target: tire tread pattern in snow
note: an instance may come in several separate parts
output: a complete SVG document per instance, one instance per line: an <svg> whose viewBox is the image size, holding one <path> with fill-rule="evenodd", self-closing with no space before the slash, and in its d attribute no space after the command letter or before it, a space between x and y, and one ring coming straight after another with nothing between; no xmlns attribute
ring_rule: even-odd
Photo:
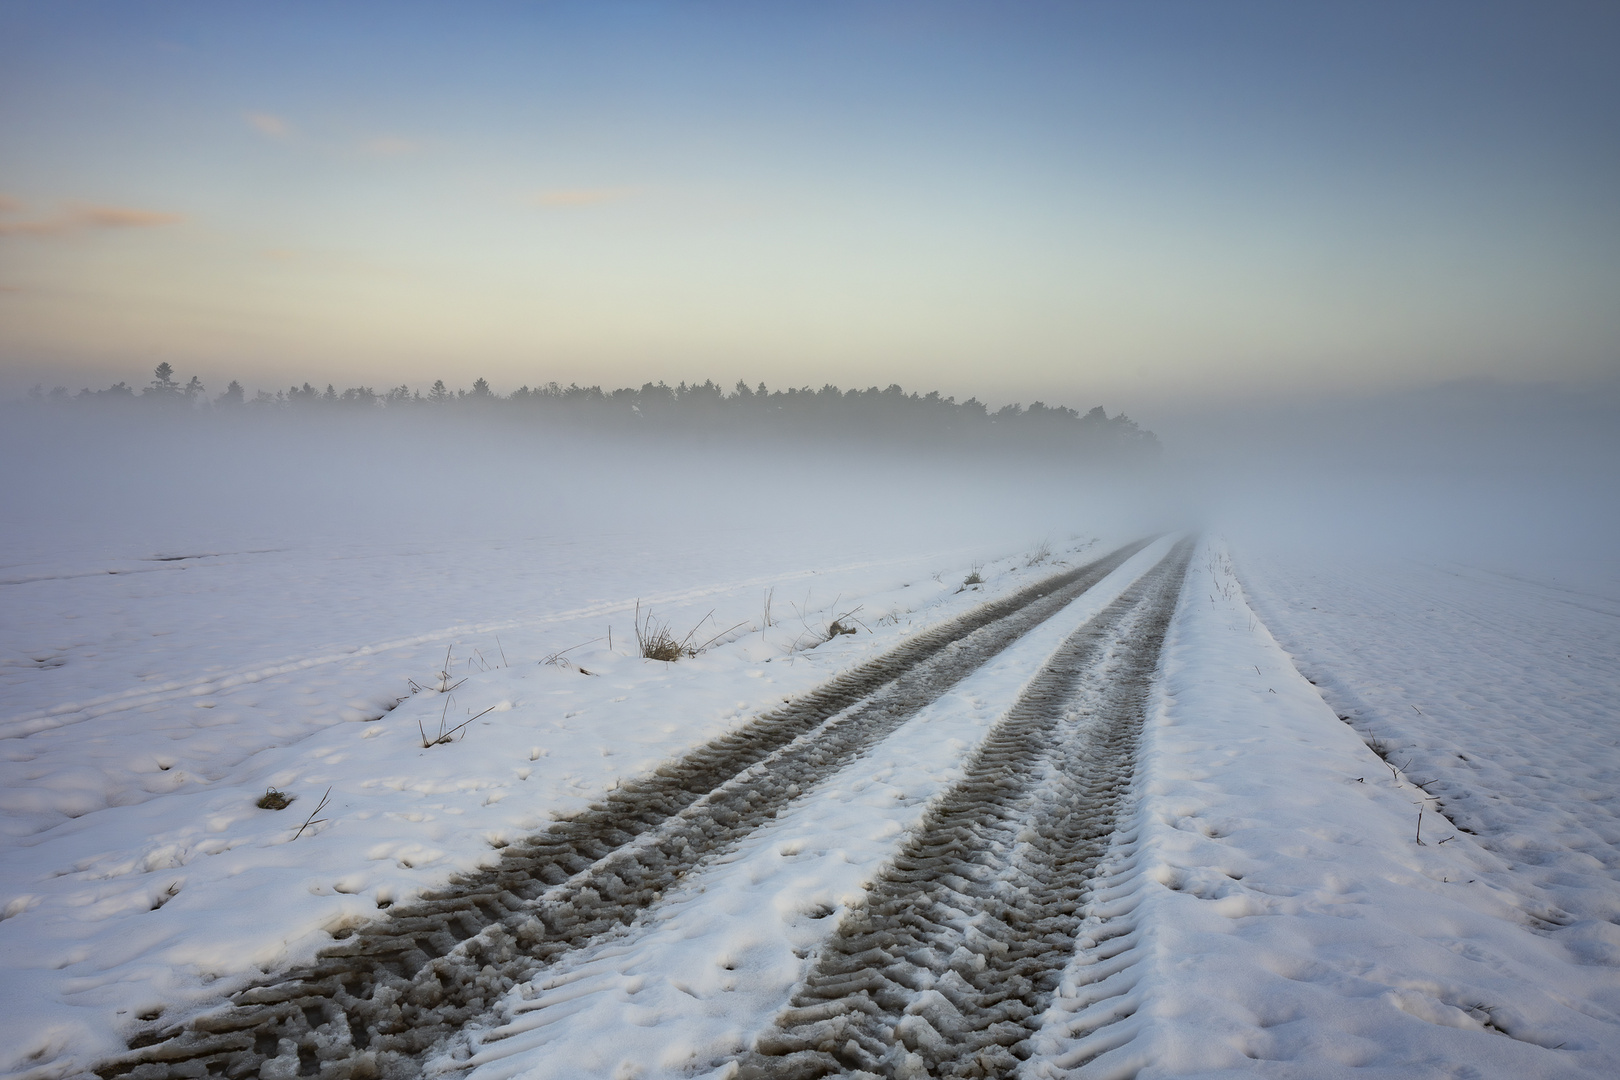
<svg viewBox="0 0 1620 1080"><path fill-rule="evenodd" d="M1012 1076L1074 950L1090 880L1114 833L1119 807L1132 780L1138 743L1162 647L1191 554L1191 542L1183 540L1162 563L1066 640L968 760L964 777L931 809L869 891L863 905L847 914L784 1012L740 1064L739 1080L807 1080L827 1076L923 1078Z"/></svg>
<svg viewBox="0 0 1620 1080"><path fill-rule="evenodd" d="M152 1025L131 1038L129 1052L94 1068L104 1080L177 1080L181 1078L367 1080L417 1077L425 1052L495 1006L499 996L565 952L627 925L702 861L728 849L814 785L833 775L979 667L1085 592L1152 541L1142 539L1081 567L1065 570L933 627L644 777L629 781L583 812L503 850L499 865L451 884L352 932L308 964L241 992L226 1006L179 1025Z"/></svg>

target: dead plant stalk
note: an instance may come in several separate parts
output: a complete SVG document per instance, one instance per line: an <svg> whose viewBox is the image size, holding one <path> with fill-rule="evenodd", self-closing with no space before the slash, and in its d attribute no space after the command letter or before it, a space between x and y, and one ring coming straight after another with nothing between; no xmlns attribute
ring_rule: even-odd
<svg viewBox="0 0 1620 1080"><path fill-rule="evenodd" d="M692 644L697 632L714 614L712 609L682 638L676 639L669 622L656 620L650 608L645 619L640 614L638 599L635 612L636 636L640 653L644 658L672 662L684 656L696 656L721 638L747 624L740 622L723 630L697 645Z"/></svg>
<svg viewBox="0 0 1620 1080"><path fill-rule="evenodd" d="M328 819L317 819L316 816L328 803L331 789L330 785L319 803L306 820L299 828L292 839L294 841L299 838L306 829L315 824L325 823Z"/></svg>
<svg viewBox="0 0 1620 1080"><path fill-rule="evenodd" d="M419 730L424 750L433 746L451 743L456 733L461 731L473 722L494 709L497 706L491 706L456 725L447 729L447 709L454 697L447 695L441 714L441 720L437 734L431 738L426 735L425 728L418 716Z"/></svg>

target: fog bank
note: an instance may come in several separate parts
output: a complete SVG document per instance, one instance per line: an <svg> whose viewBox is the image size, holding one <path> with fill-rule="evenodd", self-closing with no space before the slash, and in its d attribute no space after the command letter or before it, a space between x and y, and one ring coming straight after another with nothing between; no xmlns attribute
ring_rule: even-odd
<svg viewBox="0 0 1620 1080"><path fill-rule="evenodd" d="M1620 388L1611 383L1580 388L1470 380L1405 392L1192 411L1150 418L1166 445L1167 469L1181 478L1199 517L1244 543L1284 545L1332 557L1362 551L1524 566L1566 562L1614 566L1613 543L1620 520Z"/></svg>
<svg viewBox="0 0 1620 1080"><path fill-rule="evenodd" d="M776 438L765 432L556 430L476 415L222 414L167 417L147 409L80 409L22 405L9 410L0 445L9 466L3 527L8 566L60 561L69 554L139 558L250 546L440 543L631 533L644 535L648 559L669 559L683 546L777 544L811 564L905 547L933 550L1027 543L1080 531L1150 530L1182 524L1153 467L1101 469L1071 455L1035 449L980 453L935 444L914 449L850 439Z"/></svg>
<svg viewBox="0 0 1620 1080"><path fill-rule="evenodd" d="M119 407L25 402L6 407L0 449L8 465L6 508L0 516L8 567L116 555L134 558L255 546L433 543L641 533L651 558L673 559L678 547L773 545L807 564L879 551L985 548L1072 534L1210 526L1236 540L1333 558L1364 551L1522 567L1569 563L1613 568L1612 540L1620 524L1620 394L1611 384L1583 389L1471 381L1400 393L1148 415L1164 446L1163 460L1122 462L1060 438L987 439L877 424L816 425L809 409L778 423L761 413L738 425L684 415L559 424L501 401L498 408L195 410L175 416L136 400Z"/></svg>

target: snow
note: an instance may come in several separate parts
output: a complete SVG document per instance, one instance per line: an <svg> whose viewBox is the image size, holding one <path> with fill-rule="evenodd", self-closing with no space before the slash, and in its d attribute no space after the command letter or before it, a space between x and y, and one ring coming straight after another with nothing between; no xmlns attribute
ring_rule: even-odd
<svg viewBox="0 0 1620 1080"><path fill-rule="evenodd" d="M678 1075L709 1068L744 1050L787 1002L793 986L808 972L812 952L891 856L896 839L920 820L931 801L959 777L965 755L1070 632L1111 603L1170 550L1169 538L1154 543L916 716L869 754L697 875L632 929L572 957L533 983L516 988L502 1006L504 1024L476 1034L443 1063L476 1066L467 1076L482 1080Z"/></svg>
<svg viewBox="0 0 1620 1080"><path fill-rule="evenodd" d="M933 579L895 580L939 563L905 559L883 566L823 567L810 596L842 593L873 631L794 651L809 632L797 618L672 664L627 655L633 599L556 617L548 655L584 639L606 615L619 620L612 652L601 641L566 654L567 665L538 663L520 624L476 625L373 647L366 658L280 664L272 673L194 679L77 711L44 710L15 719L4 753L5 918L0 932L12 977L1 991L7 1043L33 1054L71 1045L79 1053L111 1051L119 1019L227 992L260 970L312 955L334 933L497 856L498 847L588 803L625 776L637 775L733 727L928 622L948 616L1030 578L1020 559L976 560L987 585L957 594L966 559L949 585ZM706 605L729 599L735 616L760 603L758 581L696 591ZM254 801L271 787L296 798L284 812L261 811ZM424 739L488 709L449 744L423 747ZM452 639L452 692L438 694L446 637ZM329 787L332 801L301 838L292 835ZM691 611L690 596L666 596L659 611ZM355 698L353 686L381 683L387 689L369 699Z"/></svg>
<svg viewBox="0 0 1620 1080"><path fill-rule="evenodd" d="M1170 639L1162 699L1147 733L1136 820L1121 832L1029 1075L1098 1077L1254 1074L1281 1076L1613 1076L1620 1067L1620 986L1611 960L1549 925L1520 887L1518 867L1434 813L1426 813L1418 844L1418 808L1435 804L1404 770L1391 771L1328 706L1251 608L1225 549L1209 545L1198 556ZM1399 622L1366 620L1339 640L1389 642L1389 656L1400 656ZM1350 574L1334 579L1329 595L1342 603L1368 595ZM1507 715L1496 729L1475 719L1473 736L1493 737L1522 718ZM1467 656L1429 654L1456 669ZM1340 674L1352 686L1367 672L1351 668ZM1491 676L1477 665L1467 670L1477 684Z"/></svg>
<svg viewBox="0 0 1620 1080"><path fill-rule="evenodd" d="M1062 558L1128 538L1118 517L1065 476L1039 469L1001 481L984 518L961 525L960 488L975 479L960 463L866 467L829 453L809 467L793 453L725 461L726 484L671 484L711 463L701 450L671 449L658 476L636 470L636 450L458 432L454 453L377 429L387 467L357 455L352 431L137 432L156 456L192 462L188 485L152 485L146 460L84 449L87 432L12 429L16 460L36 459L7 505L0 628L0 946L8 976L0 987L0 1067L7 1075L64 1076L117 1049L138 1016L180 1017L272 968L312 956L336 932L495 858L501 846L930 624L1044 573L1026 554L1045 537ZM704 655L669 664L629 656L636 605L677 629L722 636ZM567 461L568 482L531 487L537 461ZM853 610L862 632L817 645L833 617ZM422 737L488 710L450 743L423 748ZM254 805L272 787L295 799L281 812ZM322 819L293 837L330 788ZM436 693L449 649L452 694ZM960 589L973 568L985 584ZM469 460L491 475L468 480Z"/></svg>
<svg viewBox="0 0 1620 1080"><path fill-rule="evenodd" d="M1511 883L1529 910L1558 927L1556 937L1593 964L1620 965L1620 732L1615 721L1620 694L1620 580L1568 577L1565 567L1509 568L1400 559L1336 561L1311 565L1262 548L1254 558L1258 605L1341 715L1421 781L1441 809L1512 868Z"/></svg>
<svg viewBox="0 0 1620 1080"><path fill-rule="evenodd" d="M1163 513L1056 465L883 460L830 448L647 447L457 428L431 435L376 426L182 431L106 424L107 431L8 426L0 448L16 463L0 537L0 1076L46 1080L80 1075L145 1017L184 1018L270 970L310 957L338 932L497 858L500 847L912 634L1050 570L1029 555L1044 538L1071 565L1164 523ZM1172 628L1130 804L1026 1073L1034 1076L1612 1076L1620 1073L1620 731L1620 584L1612 565L1512 564L1419 551L1344 553L1246 538L1204 540ZM1058 642L1166 550L1161 540L668 895L626 930L566 957L441 1051L434 1065L504 1078L725 1075L725 1061L773 1021L821 943ZM630 655L636 606L684 632L720 636L702 655L667 664ZM861 632L824 641L828 622L850 611ZM293 797L283 811L254 805L269 788Z"/></svg>

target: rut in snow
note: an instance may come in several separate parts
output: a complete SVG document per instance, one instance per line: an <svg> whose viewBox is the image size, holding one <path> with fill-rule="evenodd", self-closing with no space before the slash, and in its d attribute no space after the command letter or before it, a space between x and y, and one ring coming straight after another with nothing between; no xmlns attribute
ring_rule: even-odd
<svg viewBox="0 0 1620 1080"><path fill-rule="evenodd" d="M742 1080L802 1080L831 1075L913 1078L1009 1077L1029 1052L1027 1045L1070 957L1091 877L1107 848L1123 794L1130 784L1148 697L1191 552L1191 541L1182 541L1172 554L1097 617L1068 638L970 758L965 775L928 814L869 892L864 905L848 913L773 1029L761 1037L737 1074Z"/></svg>
<svg viewBox="0 0 1620 1080"><path fill-rule="evenodd" d="M814 785L835 773L1036 626L1051 617L1147 545L1144 539L1077 569L1063 571L932 628L650 775L627 783L596 806L506 850L498 867L460 880L353 933L308 965L238 994L231 1005L176 1028L154 1026L132 1038L130 1052L95 1068L104 1079L153 1080L210 1076L360 1080L416 1076L422 1053L493 1007L499 996L566 951L627 924L704 859L728 849Z"/></svg>

